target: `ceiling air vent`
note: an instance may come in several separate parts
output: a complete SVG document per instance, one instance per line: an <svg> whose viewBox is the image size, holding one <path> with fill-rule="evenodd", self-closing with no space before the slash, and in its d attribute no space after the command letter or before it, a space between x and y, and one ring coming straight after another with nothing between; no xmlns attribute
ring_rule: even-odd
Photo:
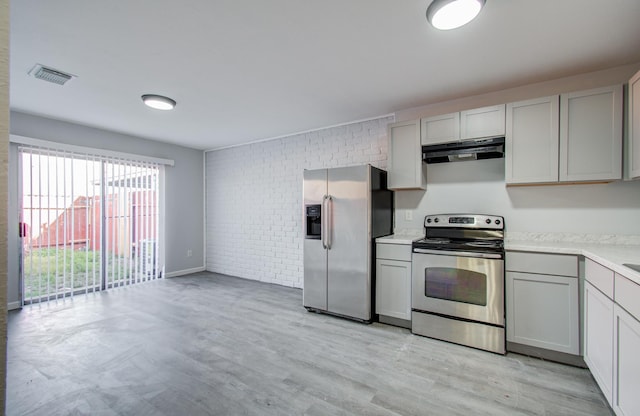
<svg viewBox="0 0 640 416"><path fill-rule="evenodd" d="M31 69L29 74L39 79L60 85L64 85L68 81L76 76L69 74L38 64Z"/></svg>

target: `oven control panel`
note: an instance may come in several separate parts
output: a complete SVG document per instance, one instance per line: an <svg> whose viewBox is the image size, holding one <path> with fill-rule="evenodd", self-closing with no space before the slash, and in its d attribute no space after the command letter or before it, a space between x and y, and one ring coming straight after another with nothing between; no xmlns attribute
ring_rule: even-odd
<svg viewBox="0 0 640 416"><path fill-rule="evenodd" d="M500 230L504 229L504 218L500 216L469 214L440 214L436 215L429 215L425 217L424 224L425 227L439 227L462 228L491 229L495 229Z"/></svg>

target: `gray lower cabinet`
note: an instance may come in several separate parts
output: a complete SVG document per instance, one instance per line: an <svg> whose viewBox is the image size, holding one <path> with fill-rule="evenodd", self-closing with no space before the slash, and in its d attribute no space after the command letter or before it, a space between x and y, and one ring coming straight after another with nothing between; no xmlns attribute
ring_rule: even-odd
<svg viewBox="0 0 640 416"><path fill-rule="evenodd" d="M597 383L615 412L619 416L640 415L640 303L640 285L594 261L586 258L585 265L584 347L584 359Z"/></svg>
<svg viewBox="0 0 640 416"><path fill-rule="evenodd" d="M578 256L540 253L518 252L506 252L506 318L507 350L528 353L556 360L574 363L570 358L555 353L562 353L578 357L580 352L579 286L578 281ZM523 350L522 346L534 347L542 350Z"/></svg>
<svg viewBox="0 0 640 416"><path fill-rule="evenodd" d="M379 316L379 320L382 322L410 328L411 322L411 245L401 244L386 244L378 243L376 258L376 312Z"/></svg>
<svg viewBox="0 0 640 416"><path fill-rule="evenodd" d="M640 285L615 272L613 316L614 316L613 335L613 399L612 406L617 415L629 416L634 415L640 415L640 301Z"/></svg>
<svg viewBox="0 0 640 416"><path fill-rule="evenodd" d="M640 322L633 316L618 305L614 303L614 343L618 347L614 349L614 364L613 405L616 414L625 416L640 415Z"/></svg>
<svg viewBox="0 0 640 416"><path fill-rule="evenodd" d="M584 308L584 360L607 400L612 403L613 381L613 301L587 281L585 285Z"/></svg>

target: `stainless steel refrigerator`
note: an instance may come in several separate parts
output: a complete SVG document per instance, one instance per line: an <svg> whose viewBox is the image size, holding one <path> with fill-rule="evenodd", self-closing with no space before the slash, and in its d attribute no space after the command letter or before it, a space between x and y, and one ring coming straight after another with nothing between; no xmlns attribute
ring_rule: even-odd
<svg viewBox="0 0 640 416"><path fill-rule="evenodd" d="M391 234L393 226L393 192L387 189L387 172L368 165L304 171L304 210L303 214L304 234L304 263L303 306L309 310L333 314L369 323L374 317L375 277L375 238Z"/></svg>

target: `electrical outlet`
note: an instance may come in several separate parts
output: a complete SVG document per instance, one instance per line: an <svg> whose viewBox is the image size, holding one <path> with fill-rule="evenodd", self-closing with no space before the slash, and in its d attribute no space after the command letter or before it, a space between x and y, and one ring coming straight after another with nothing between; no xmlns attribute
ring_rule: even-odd
<svg viewBox="0 0 640 416"><path fill-rule="evenodd" d="M187 251L187 257L192 257L192 251L193 250L189 249Z"/></svg>
<svg viewBox="0 0 640 416"><path fill-rule="evenodd" d="M411 210L407 210L406 212L405 210L405 220L408 221L412 221L413 219L413 214Z"/></svg>

